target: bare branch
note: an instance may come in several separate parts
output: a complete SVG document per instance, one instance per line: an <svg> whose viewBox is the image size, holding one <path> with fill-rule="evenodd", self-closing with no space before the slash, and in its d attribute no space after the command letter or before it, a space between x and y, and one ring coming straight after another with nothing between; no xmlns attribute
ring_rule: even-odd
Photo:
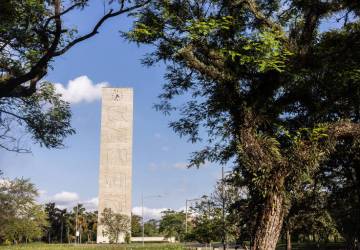
<svg viewBox="0 0 360 250"><path fill-rule="evenodd" d="M114 13L112 9L109 12L101 18L94 27L92 31L87 34L80 37L74 40L68 44L62 49L54 53L54 56L59 56L63 54L76 44L88 39L92 37L98 33L98 30L106 20L113 17L118 16L124 13L132 11L145 5L151 1L151 0L146 1L146 2L139 4L133 6L125 9L123 9L123 4L122 4L120 9Z"/></svg>
<svg viewBox="0 0 360 250"><path fill-rule="evenodd" d="M20 116L8 111L0 109L0 114L2 112L6 114L10 115L22 120L27 121L27 119L25 118Z"/></svg>
<svg viewBox="0 0 360 250"><path fill-rule="evenodd" d="M51 21L51 20L55 20L54 19L63 15L64 15L72 10L77 7L81 6L82 3L76 3L57 15L55 13L55 15L50 17L46 22L44 25L44 28L46 28L49 24Z"/></svg>
<svg viewBox="0 0 360 250"><path fill-rule="evenodd" d="M31 151L29 149L21 148L17 146L11 148L6 146L2 144L0 144L0 148L7 150L5 151L20 153L30 153ZM18 142L17 144L19 144Z"/></svg>

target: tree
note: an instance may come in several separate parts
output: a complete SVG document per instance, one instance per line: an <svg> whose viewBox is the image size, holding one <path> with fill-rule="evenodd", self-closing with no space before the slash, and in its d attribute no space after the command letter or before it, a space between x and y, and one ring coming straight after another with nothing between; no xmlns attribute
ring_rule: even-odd
<svg viewBox="0 0 360 250"><path fill-rule="evenodd" d="M97 211L86 211L82 204L79 204L75 207L69 212L65 209L59 209L55 203L49 203L45 205L45 210L47 214L49 225L50 225L47 231L47 235L43 236L43 241L48 242L57 242L59 243L70 242L75 239L76 231L76 226L77 224L77 229L80 233L79 241L82 242L86 240L88 242L92 242L96 241L97 225Z"/></svg>
<svg viewBox="0 0 360 250"><path fill-rule="evenodd" d="M319 175L320 175L320 183L324 189L328 190L327 208L330 214L337 224L337 229L346 240L348 249L357 249L360 236L360 226L358 222L360 219L360 143L358 139L349 137L338 143L336 147L336 151L327 162L322 165Z"/></svg>
<svg viewBox="0 0 360 250"><path fill-rule="evenodd" d="M87 225L87 232L86 230L87 237L87 241L90 242L96 242L97 229L98 217L97 211L93 212L86 212L85 217L86 217Z"/></svg>
<svg viewBox="0 0 360 250"><path fill-rule="evenodd" d="M185 214L183 211L179 212L177 212L173 210L167 210L162 212L162 215L159 226L159 232L163 234L164 234L164 236L169 238L174 236L176 240L181 241L184 239L185 233L184 223L185 221Z"/></svg>
<svg viewBox="0 0 360 250"><path fill-rule="evenodd" d="M195 240L199 242L206 243L221 241L225 246L227 242L242 242L244 239L239 240L243 233L241 228L242 224L251 223L251 220L245 212L249 208L240 201L248 199L244 190L239 190L231 181L231 176L225 176L217 182L212 193L208 196L204 196L190 208L190 222L191 220L190 232L186 237L190 240ZM254 214L254 210L251 210L250 214ZM241 209L236 207L240 205L241 203Z"/></svg>
<svg viewBox="0 0 360 250"><path fill-rule="evenodd" d="M336 141L345 136L359 137L359 125L353 120L342 121L348 118L348 113L358 115L358 109L351 109L347 112L331 112L336 106L344 104L343 99L351 99L355 104L359 99L357 94L346 90L353 85L356 90L359 85L358 71L359 55L349 53L359 48L359 25L358 21L359 5L351 1L266 1L246 0L237 2L231 1L164 1L155 1L138 11L132 30L124 35L130 41L153 45L156 49L142 60L147 66L163 60L167 64L166 83L157 108L167 114L176 109L182 117L169 125L181 136L187 136L194 143L207 138L206 148L193 154L189 166L199 166L207 160L225 163L235 159L234 173L238 174L237 184L248 188L250 199L256 199L257 215L254 236L254 249L265 250L275 249L281 230L284 217L291 205L293 193L300 192L301 184L315 175L321 162L333 152ZM340 13L345 13L341 19L343 26L338 29L320 29L326 18L333 18ZM172 101L176 96L185 95L192 97L182 105L174 107ZM340 91L334 96L331 92L333 87ZM339 41L345 42L346 46L337 46Z"/></svg>
<svg viewBox="0 0 360 250"><path fill-rule="evenodd" d="M69 1L55 0L42 0L38 1L28 0L9 0L0 2L0 126L0 147L6 150L20 152L29 152L30 148L18 142L26 134L30 134L33 141L48 148L58 148L63 146L62 142L65 137L74 133L70 125L71 112L67 103L60 100L60 96L55 94L53 86L49 83L42 81L55 58L64 54L74 46L93 37L98 33L101 26L109 19L132 11L146 4L150 0L120 1L109 1L110 8L96 23L88 33L81 35L77 35L77 31L64 25L64 21L69 13L84 9L91 2L87 0L73 0Z"/></svg>
<svg viewBox="0 0 360 250"><path fill-rule="evenodd" d="M3 225L4 229L4 239L11 242L20 243L24 242L27 243L35 239L40 239L43 235L44 228L47 227L46 213L44 212L43 208L39 205L32 204L32 205L27 206L24 211L20 211L18 215L10 220L7 224Z"/></svg>
<svg viewBox="0 0 360 250"><path fill-rule="evenodd" d="M219 241L222 239L223 233L222 208L222 207L215 204L213 200L208 199L205 196L200 202L196 202L196 204L190 208L191 214L192 230L191 228L190 238L197 241L201 243L209 243Z"/></svg>
<svg viewBox="0 0 360 250"><path fill-rule="evenodd" d="M0 231L0 239L12 242L27 242L32 240L41 238L44 229L47 227L46 214L41 206L36 204L35 199L37 196L37 191L34 185L27 179L16 179L12 180L2 179L0 186L0 222L1 226Z"/></svg>
<svg viewBox="0 0 360 250"><path fill-rule="evenodd" d="M154 219L150 219L144 223L144 235L150 237L159 236L159 221Z"/></svg>
<svg viewBox="0 0 360 250"><path fill-rule="evenodd" d="M142 235L141 217L137 215L133 214L131 216L131 235L135 237L138 237Z"/></svg>
<svg viewBox="0 0 360 250"><path fill-rule="evenodd" d="M67 242L69 241L68 236L68 232L70 227L71 227L69 218L69 214L66 209L61 209L57 208L55 203L49 203L45 204L45 211L47 215L47 219L49 224L47 235L45 235L43 240L46 242L55 242L62 243Z"/></svg>
<svg viewBox="0 0 360 250"><path fill-rule="evenodd" d="M73 230L76 240L76 231L80 232L79 233L79 242L82 243L83 236L86 236L86 232L88 228L88 226L86 218L86 211L85 206L84 208L82 204L77 204L77 206L73 207L72 218L73 216L74 223L73 223L74 230ZM77 228L74 227L75 226L77 226Z"/></svg>
<svg viewBox="0 0 360 250"><path fill-rule="evenodd" d="M112 243L119 243L119 237L120 235L124 235L126 239L126 237L129 233L131 229L130 219L127 215L114 213L110 210L112 209L105 208L101 215L102 216L100 220L102 225L104 226L103 235L109 237L109 241Z"/></svg>
<svg viewBox="0 0 360 250"><path fill-rule="evenodd" d="M118 2L115 10L111 8L98 20L89 33L80 36L76 35L76 30L65 27L63 19L70 13L77 9L82 10L89 4L89 0L74 0L70 1L52 0L45 0L37 1L25 0L19 1L11 0L1 3L1 8L0 44L1 54L0 69L1 73L0 84L0 97L23 97L33 95L36 91L36 85L46 74L53 59L65 53L74 46L96 35L104 22L111 18L127 13L140 7L147 3L146 1L108 1L111 2Z"/></svg>
<svg viewBox="0 0 360 250"><path fill-rule="evenodd" d="M237 202L243 198L246 198L246 195L243 189L240 189L232 183L231 176L226 176L222 176L222 179L217 182L215 186L214 190L210 196L211 200L217 208L221 210L221 220L222 222L220 227L221 229L221 240L224 246L227 241L235 241L239 239L240 235L239 226L238 221L239 223L243 214L239 214L239 211L234 211L233 207Z"/></svg>
<svg viewBox="0 0 360 250"><path fill-rule="evenodd" d="M69 104L60 99L60 95L56 94L53 85L46 83L41 83L36 93L29 97L7 98L0 98L0 113L1 117L0 124L0 148L5 150L23 153L30 152L30 147L26 144L29 139L47 148L63 148L63 141L66 136L71 135L75 132L70 123L71 113Z"/></svg>
<svg viewBox="0 0 360 250"><path fill-rule="evenodd" d="M293 200L292 205L287 215L284 220L284 224L283 233L285 236L287 244L287 250L292 250L292 238L299 240L303 239L306 237L318 243L321 241L326 243L330 238L335 239L341 237L336 227L336 224L334 220L331 216L328 209L327 202L329 193L323 187L319 181L320 178L315 178L315 180L309 180L309 182L303 185L302 192L297 193Z"/></svg>

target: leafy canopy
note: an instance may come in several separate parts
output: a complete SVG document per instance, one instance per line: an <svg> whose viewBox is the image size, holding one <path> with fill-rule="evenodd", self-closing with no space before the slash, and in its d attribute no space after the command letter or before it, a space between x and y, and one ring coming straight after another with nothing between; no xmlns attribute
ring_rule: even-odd
<svg viewBox="0 0 360 250"><path fill-rule="evenodd" d="M153 45L154 50L143 58L144 65L152 65L160 61L166 63L167 71L158 109L166 114L175 113L178 119L170 123L175 132L186 137L193 143L204 141L202 149L192 154L189 166L199 166L208 161L217 162L221 164L234 163L233 184L247 187L253 205L259 212L255 224L255 249L275 249L284 217L297 193L311 180L319 169L319 165L334 152L336 143L344 137L360 137L359 117L360 84L358 74L360 59L358 52L360 47L359 39L359 4L352 1L301 1L270 1L254 0L230 1L204 0L200 1L160 0L151 3L133 15L136 19L131 30L123 36L136 43ZM340 27L336 29L323 28L328 20L339 19Z"/></svg>
<svg viewBox="0 0 360 250"><path fill-rule="evenodd" d="M0 129L0 148L11 151L20 152L30 152L29 142L23 138L29 135L32 141L48 148L61 148L65 137L74 133L70 123L71 112L67 103L61 101L59 96L55 93L51 84L43 81L55 58L64 54L74 46L96 35L103 24L109 19L132 11L146 4L149 0L143 1L139 0L131 1L120 0L116 1L105 1L104 3L107 9L103 16L93 25L88 33L80 34L73 28L75 24L71 23L66 25L64 21L70 13L84 10L91 2L87 0L8 0L0 2Z"/></svg>

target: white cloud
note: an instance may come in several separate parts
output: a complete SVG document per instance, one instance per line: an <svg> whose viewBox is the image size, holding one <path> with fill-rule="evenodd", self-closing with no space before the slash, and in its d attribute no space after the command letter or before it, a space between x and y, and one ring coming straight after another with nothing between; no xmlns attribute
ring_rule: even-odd
<svg viewBox="0 0 360 250"><path fill-rule="evenodd" d="M66 205L74 202L79 201L79 196L78 194L74 192L69 192L63 191L61 192L56 194L50 199L54 202L59 204L60 205Z"/></svg>
<svg viewBox="0 0 360 250"><path fill-rule="evenodd" d="M98 197L95 197L83 202L79 202L82 203L87 210L93 211L98 209L98 204L99 202Z"/></svg>
<svg viewBox="0 0 360 250"><path fill-rule="evenodd" d="M59 83L54 84L56 92L62 95L62 99L70 103L79 103L84 101L87 102L91 102L97 100L101 98L101 88L105 87L110 84L106 82L102 82L94 84L91 79L84 75L85 76L80 76L74 79L69 81L67 87Z"/></svg>
<svg viewBox="0 0 360 250"><path fill-rule="evenodd" d="M97 210L98 208L98 197L94 197L90 199L86 200L80 198L79 194L75 192L62 191L52 196L46 196L46 192L39 200L41 203L54 202L58 208L63 209L71 209L77 205L78 204L82 204L87 210L92 211Z"/></svg>
<svg viewBox="0 0 360 250"><path fill-rule="evenodd" d="M175 163L173 166L174 168L181 169L187 169L188 163L184 162L177 162L179 163Z"/></svg>
<svg viewBox="0 0 360 250"><path fill-rule="evenodd" d="M152 208L144 207L144 220L155 219L160 219L161 217L161 212L167 210L167 208ZM137 215L140 216L142 216L142 207L133 207L132 212Z"/></svg>

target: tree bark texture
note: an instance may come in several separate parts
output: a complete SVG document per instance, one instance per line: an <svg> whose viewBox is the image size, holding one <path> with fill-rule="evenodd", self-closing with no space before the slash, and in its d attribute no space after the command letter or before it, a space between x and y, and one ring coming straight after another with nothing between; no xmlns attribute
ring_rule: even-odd
<svg viewBox="0 0 360 250"><path fill-rule="evenodd" d="M283 205L284 199L281 193L274 192L268 195L265 202L265 206L260 219L260 223L257 229L255 234L254 245L253 250L275 250L281 230L283 222L284 213L284 209Z"/></svg>

